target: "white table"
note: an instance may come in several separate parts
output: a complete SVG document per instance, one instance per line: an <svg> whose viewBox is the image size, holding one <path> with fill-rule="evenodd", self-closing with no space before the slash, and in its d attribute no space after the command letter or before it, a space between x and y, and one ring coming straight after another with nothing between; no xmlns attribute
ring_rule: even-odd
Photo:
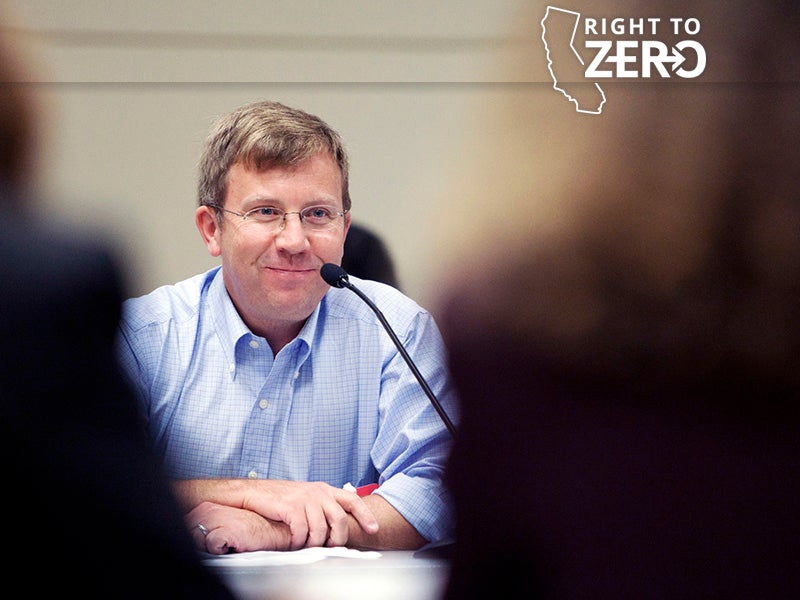
<svg viewBox="0 0 800 600"><path fill-rule="evenodd" d="M449 562L442 558L417 557L413 551L360 552L346 549L311 549L318 553L302 551L286 553L253 553L214 558L204 562L217 573L240 600L359 600L363 598L371 600L439 600L445 588L449 571Z"/></svg>

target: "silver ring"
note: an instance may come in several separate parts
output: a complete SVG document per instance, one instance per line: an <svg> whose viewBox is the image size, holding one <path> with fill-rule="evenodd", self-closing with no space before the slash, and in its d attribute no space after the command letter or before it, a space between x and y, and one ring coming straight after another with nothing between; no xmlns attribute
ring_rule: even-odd
<svg viewBox="0 0 800 600"><path fill-rule="evenodd" d="M202 523L198 523L196 526L201 532L204 536L208 536L209 531Z"/></svg>

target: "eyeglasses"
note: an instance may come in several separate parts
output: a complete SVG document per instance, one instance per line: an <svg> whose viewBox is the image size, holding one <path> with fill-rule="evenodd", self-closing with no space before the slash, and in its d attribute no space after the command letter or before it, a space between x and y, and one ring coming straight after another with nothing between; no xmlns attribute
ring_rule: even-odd
<svg viewBox="0 0 800 600"><path fill-rule="evenodd" d="M227 209L217 204L210 204L210 206L222 211L241 217L243 221L248 221L274 227L277 231L285 229L287 215L297 214L305 229L311 231L324 231L330 228L339 217L344 217L348 210L338 211L332 207L324 206L312 206L299 211L286 212L278 208L267 206L254 208L244 213Z"/></svg>

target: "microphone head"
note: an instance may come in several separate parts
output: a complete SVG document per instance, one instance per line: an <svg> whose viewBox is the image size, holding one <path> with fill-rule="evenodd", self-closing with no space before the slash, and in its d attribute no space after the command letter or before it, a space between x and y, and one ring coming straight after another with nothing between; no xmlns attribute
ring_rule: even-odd
<svg viewBox="0 0 800 600"><path fill-rule="evenodd" d="M331 263L325 263L320 270L320 274L324 281L333 287L339 288L343 288L349 281L347 273L341 266Z"/></svg>

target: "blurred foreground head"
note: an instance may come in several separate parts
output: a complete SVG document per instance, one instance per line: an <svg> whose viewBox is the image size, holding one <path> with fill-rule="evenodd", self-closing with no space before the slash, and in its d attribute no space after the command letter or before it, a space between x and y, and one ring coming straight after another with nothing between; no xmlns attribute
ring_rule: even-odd
<svg viewBox="0 0 800 600"><path fill-rule="evenodd" d="M485 130L451 197L459 207L443 205L442 252L449 252L437 315L450 351L452 372L462 400L460 427L447 476L456 499L458 541L447 599L485 597L501 580L524 597L564 598L795 597L800 589L800 517L795 505L800 494L800 320L797 313L800 294L800 13L797 2L733 2L722 5L710 2L590 3L592 16L693 16L699 18L709 63L702 80L603 82L608 101L601 115L580 114L548 84L510 86L485 112ZM544 4L525 18L528 39L539 40ZM536 71L528 55L515 63Z"/></svg>
<svg viewBox="0 0 800 600"><path fill-rule="evenodd" d="M35 151L35 142L37 134L37 99L33 93L30 81L30 64L26 63L27 57L16 47L3 26L2 17L0 13L0 180L5 180L6 184L19 188L30 183Z"/></svg>
<svg viewBox="0 0 800 600"><path fill-rule="evenodd" d="M27 578L23 584L47 597L74 591L85 597L125 597L202 598L232 598L226 587L202 565L183 522L181 510L154 454L132 392L124 382L113 352L123 293L122 268L115 249L94 231L34 214L33 201L35 147L38 112L28 62L16 43L10 44L6 30L0 26L0 282L0 454L7 457L3 474L13 489L0 502L3 514L13 514L3 526L14 545L7 571L12 580L33 555L56 549L64 577ZM77 402L63 402L66 389ZM90 544L91 559L82 551Z"/></svg>

